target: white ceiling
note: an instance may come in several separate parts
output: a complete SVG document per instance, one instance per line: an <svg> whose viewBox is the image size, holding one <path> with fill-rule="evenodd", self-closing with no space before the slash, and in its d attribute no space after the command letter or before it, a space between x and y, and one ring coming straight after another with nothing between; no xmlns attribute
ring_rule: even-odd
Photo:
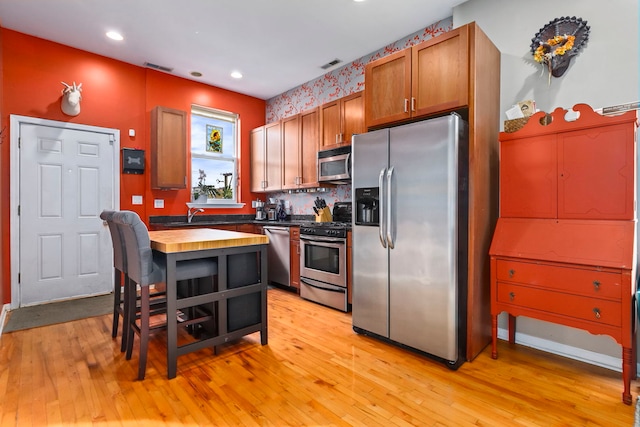
<svg viewBox="0 0 640 427"><path fill-rule="evenodd" d="M0 26L20 32L140 66L147 62L171 68L174 75L264 99L270 98L370 53L452 15L452 8L467 0L366 0L362 2L345 0L0 0ZM105 33L111 30L121 31L125 38L121 43L106 38ZM325 70L319 67L337 58L344 62ZM240 81L229 77L232 70L239 70L244 76ZM193 71L202 72L202 77L196 78L189 75Z"/></svg>

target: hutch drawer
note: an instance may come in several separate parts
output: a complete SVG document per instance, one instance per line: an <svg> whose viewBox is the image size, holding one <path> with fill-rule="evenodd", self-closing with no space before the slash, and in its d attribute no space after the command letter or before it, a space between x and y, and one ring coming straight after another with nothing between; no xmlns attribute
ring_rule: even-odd
<svg viewBox="0 0 640 427"><path fill-rule="evenodd" d="M602 298L609 298L620 300L621 296L621 274L617 272L608 272L596 269L579 269L572 265L551 265L534 262L526 262L498 259L496 265L497 280L504 282L512 282L546 288L586 296Z"/></svg>
<svg viewBox="0 0 640 427"><path fill-rule="evenodd" d="M620 302L563 293L525 286L498 282L497 287L497 303L510 304L519 307L523 307L553 314L557 314L582 320L619 327L621 326L621 318L620 314L621 306Z"/></svg>

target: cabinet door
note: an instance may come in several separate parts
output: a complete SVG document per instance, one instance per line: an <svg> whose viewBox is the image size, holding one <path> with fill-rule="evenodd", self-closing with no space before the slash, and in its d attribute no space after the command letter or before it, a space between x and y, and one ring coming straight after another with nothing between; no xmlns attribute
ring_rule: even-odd
<svg viewBox="0 0 640 427"><path fill-rule="evenodd" d="M352 305L352 296L353 292L352 288L353 284L352 249L352 232L350 229L347 234L347 283L348 303Z"/></svg>
<svg viewBox="0 0 640 427"><path fill-rule="evenodd" d="M544 135L544 136L502 141L500 145L500 217L539 218L557 218L557 158L556 139L555 135Z"/></svg>
<svg viewBox="0 0 640 427"><path fill-rule="evenodd" d="M300 287L300 250L299 231L299 227L291 227L290 230L290 285L298 290Z"/></svg>
<svg viewBox="0 0 640 427"><path fill-rule="evenodd" d="M156 189L184 189L187 185L187 146L186 142L187 130L186 112L165 107L157 106L151 112L151 147L152 165L150 169L151 173L151 188Z"/></svg>
<svg viewBox="0 0 640 427"><path fill-rule="evenodd" d="M437 112L448 111L468 105L469 75L469 44L468 27L464 26L424 42L412 47L412 86L411 111L413 117L423 116Z"/></svg>
<svg viewBox="0 0 640 427"><path fill-rule="evenodd" d="M282 149L281 126L281 122L276 122L265 126L266 175L266 184L265 191L278 191L282 189Z"/></svg>
<svg viewBox="0 0 640 427"><path fill-rule="evenodd" d="M300 138L300 116L296 115L282 120L282 132L283 176L283 189L296 189L301 179L300 167L301 163Z"/></svg>
<svg viewBox="0 0 640 427"><path fill-rule="evenodd" d="M253 224L238 224L236 227L236 231L240 232L253 233L255 228Z"/></svg>
<svg viewBox="0 0 640 427"><path fill-rule="evenodd" d="M635 191L634 124L621 124L612 126L605 126L558 134L558 218L618 220L631 220L635 218Z"/></svg>
<svg viewBox="0 0 640 427"><path fill-rule="evenodd" d="M320 150L334 147L341 143L341 127L340 102L338 100L332 102L326 103L320 106L320 123L321 129Z"/></svg>
<svg viewBox="0 0 640 427"><path fill-rule="evenodd" d="M250 141L251 169L251 175L250 188L252 192L261 192L265 191L266 184L265 167L266 163L265 150L265 135L264 126L251 130Z"/></svg>
<svg viewBox="0 0 640 427"><path fill-rule="evenodd" d="M341 128L342 142L344 144L351 144L352 136L356 134L364 133L366 130L364 120L364 105L363 92L358 92L341 98L341 114L342 124Z"/></svg>
<svg viewBox="0 0 640 427"><path fill-rule="evenodd" d="M405 49L371 62L365 66L365 88L364 92L365 106L365 120L367 128L378 127L390 123L404 120L410 118L409 100L411 93L411 49Z"/></svg>
<svg viewBox="0 0 640 427"><path fill-rule="evenodd" d="M300 125L301 167L301 172L302 176L300 186L305 187L318 186L318 177L317 156L319 141L319 112L318 107L314 109L300 113Z"/></svg>

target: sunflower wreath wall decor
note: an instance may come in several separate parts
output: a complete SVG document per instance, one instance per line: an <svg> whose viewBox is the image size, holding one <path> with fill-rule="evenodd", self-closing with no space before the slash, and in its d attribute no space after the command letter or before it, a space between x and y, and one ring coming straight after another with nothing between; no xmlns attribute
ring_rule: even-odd
<svg viewBox="0 0 640 427"><path fill-rule="evenodd" d="M561 17L553 20L539 30L532 40L530 47L535 61L546 67L549 73L549 84L551 76L560 77L565 73L573 56L577 55L579 51L587 43L590 31L590 28L582 18L578 18L574 17Z"/></svg>

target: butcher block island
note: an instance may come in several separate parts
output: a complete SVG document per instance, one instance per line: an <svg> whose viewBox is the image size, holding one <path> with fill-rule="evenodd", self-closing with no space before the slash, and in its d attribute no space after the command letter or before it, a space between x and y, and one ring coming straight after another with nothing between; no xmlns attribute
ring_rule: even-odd
<svg viewBox="0 0 640 427"><path fill-rule="evenodd" d="M490 249L492 334L492 357L497 358L497 335L498 315L503 312L509 313L509 343L515 343L516 316L524 316L585 330L593 334L611 336L622 348L623 403L631 404L630 379L636 377L635 299L637 274L636 185L636 140L637 122L636 111L608 117L596 113L586 104L578 104L572 108L580 114L575 121L565 121L567 111L559 108L549 118L543 113L536 113L521 130L511 133L500 133L500 215Z"/></svg>
<svg viewBox="0 0 640 427"><path fill-rule="evenodd" d="M151 245L152 249L167 253L219 248L242 246L268 244L268 237L265 235L206 228L199 228L195 229L183 229L156 231L149 232L152 241Z"/></svg>
<svg viewBox="0 0 640 427"><path fill-rule="evenodd" d="M167 368L169 379L177 375L177 356L205 348L211 348L255 332L260 332L261 344L267 345L267 256L268 236L217 229L198 228L193 229L158 230L149 232L151 249L157 252L166 265L167 313L181 312L186 315L186 320L177 316L167 316ZM217 277L202 281L189 282L186 293L182 286L179 293L175 267L182 262L196 259L210 259L217 264ZM178 326L185 326L198 333L192 333L194 340L187 343L178 342Z"/></svg>

